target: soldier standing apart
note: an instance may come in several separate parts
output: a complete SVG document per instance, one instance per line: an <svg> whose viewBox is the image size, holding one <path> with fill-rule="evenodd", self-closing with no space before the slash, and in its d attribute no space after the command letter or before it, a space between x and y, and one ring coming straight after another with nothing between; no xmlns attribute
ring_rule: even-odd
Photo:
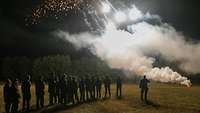
<svg viewBox="0 0 200 113"><path fill-rule="evenodd" d="M18 79L14 79L16 80L12 83L11 90L11 101L12 105L11 109L11 113L18 113L19 102L20 96L18 85Z"/></svg>
<svg viewBox="0 0 200 113"><path fill-rule="evenodd" d="M10 113L11 107L11 80L9 79L7 79L3 89L4 95L5 108L5 112L8 113Z"/></svg>
<svg viewBox="0 0 200 113"><path fill-rule="evenodd" d="M96 89L97 98L100 99L101 97L101 91L102 83L100 79L99 78L98 76L95 83Z"/></svg>
<svg viewBox="0 0 200 113"><path fill-rule="evenodd" d="M29 111L30 105L31 94L30 87L31 89L30 75L27 75L25 79L22 83L21 90L22 90L23 100L23 104L22 108L23 106L22 110L24 111L25 110Z"/></svg>
<svg viewBox="0 0 200 113"><path fill-rule="evenodd" d="M145 96L145 100L147 103L147 99L148 87L148 83L150 83L150 82L147 78L146 80L146 76L143 76L145 77L141 80L140 81L139 87L141 88L141 99L143 102L143 96Z"/></svg>
<svg viewBox="0 0 200 113"><path fill-rule="evenodd" d="M104 80L105 93L105 97L104 95L105 99L107 97L107 93L109 93L109 99L111 96L110 87L111 81L107 75L106 78Z"/></svg>
<svg viewBox="0 0 200 113"><path fill-rule="evenodd" d="M117 78L116 84L117 84L116 90L117 88L116 94L117 98L121 98L122 96L122 80L120 76Z"/></svg>
<svg viewBox="0 0 200 113"><path fill-rule="evenodd" d="M44 106L44 95L45 91L44 93L45 85L45 84L42 77L39 77L41 78L37 81L36 81L35 85L36 93L36 106L38 110L39 108Z"/></svg>

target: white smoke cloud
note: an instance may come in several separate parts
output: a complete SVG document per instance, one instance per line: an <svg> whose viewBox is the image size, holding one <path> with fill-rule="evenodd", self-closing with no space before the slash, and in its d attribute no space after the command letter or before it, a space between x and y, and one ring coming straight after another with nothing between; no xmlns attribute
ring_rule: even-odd
<svg viewBox="0 0 200 113"><path fill-rule="evenodd" d="M165 23L158 25L153 25L143 21L129 26L129 30L133 31L133 34L126 31L121 30L117 30L112 22L108 22L106 25L106 28L104 32L101 36L94 35L90 33L83 33L74 35L70 35L69 33L61 31L57 32L58 36L63 38L70 42L79 49L82 48L86 48L90 49L92 53L108 63L108 65L112 68L122 69L126 71L129 71L141 76L146 75L146 77L155 81L166 82L177 83L185 85L190 86L191 84L190 80L176 72L175 72L167 66L162 68L154 67L152 66L155 61L154 57L149 57L149 55L159 55L166 60L170 62L178 62L179 68L189 73L200 73L200 60L199 62L200 54L200 43L193 44L186 41L184 36L180 33L176 31L173 27ZM161 18L158 16L147 13L142 15L146 19L150 18L151 19L158 19L161 23Z"/></svg>

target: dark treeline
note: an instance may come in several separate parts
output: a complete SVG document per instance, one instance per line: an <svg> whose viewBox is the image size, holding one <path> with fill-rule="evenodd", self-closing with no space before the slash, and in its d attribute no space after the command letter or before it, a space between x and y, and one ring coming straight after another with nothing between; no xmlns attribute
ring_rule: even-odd
<svg viewBox="0 0 200 113"><path fill-rule="evenodd" d="M39 77L42 76L47 79L50 73L54 73L58 76L60 76L64 74L64 73L75 76L79 77L80 76L90 75L91 76L98 76L102 77L107 76L115 77L123 75L122 71L113 69L110 69L106 63L102 61L97 58L94 58L82 57L78 59L71 59L69 55L50 55L52 56L47 56L35 58L23 57L7 57L1 58L0 63L0 80L3 81L8 78L14 79L17 78L20 80L24 79L24 77L28 74L32 75L31 76L32 80L34 80Z"/></svg>

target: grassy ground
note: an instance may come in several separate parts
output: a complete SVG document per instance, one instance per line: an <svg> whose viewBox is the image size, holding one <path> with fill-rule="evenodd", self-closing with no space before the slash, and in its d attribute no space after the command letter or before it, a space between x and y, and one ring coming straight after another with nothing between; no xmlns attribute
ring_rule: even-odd
<svg viewBox="0 0 200 113"><path fill-rule="evenodd" d="M112 97L113 98L104 100L87 103L72 107L68 108L60 109L60 107L56 108L58 109L50 110L56 113L200 113L200 86L194 86L190 88L185 87L176 85L156 84L151 84L149 92L149 100L150 100L149 104L146 104L140 101L140 90L139 90L137 85L132 85L134 84L128 85L128 84L123 86L123 97L120 101L115 98L115 86L112 86ZM0 86L1 90L0 91L0 113L2 113L4 110L2 86ZM35 108L35 92L33 85L32 88L32 97L31 102L32 108ZM46 91L45 101L45 105L49 104L48 103L48 98L47 93Z"/></svg>

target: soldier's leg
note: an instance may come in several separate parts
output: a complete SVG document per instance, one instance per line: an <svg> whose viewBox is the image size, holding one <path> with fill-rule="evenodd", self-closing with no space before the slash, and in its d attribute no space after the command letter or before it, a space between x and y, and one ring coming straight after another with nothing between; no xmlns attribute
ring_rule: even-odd
<svg viewBox="0 0 200 113"><path fill-rule="evenodd" d="M44 94L40 95L40 106L43 107L44 107Z"/></svg>
<svg viewBox="0 0 200 113"><path fill-rule="evenodd" d="M77 102L79 102L78 91L76 89L75 93L75 97Z"/></svg>
<svg viewBox="0 0 200 113"><path fill-rule="evenodd" d="M118 85L116 88L116 97L118 97Z"/></svg>
<svg viewBox="0 0 200 113"><path fill-rule="evenodd" d="M30 105L31 95L29 95L27 99L27 109L29 112L30 108Z"/></svg>
<svg viewBox="0 0 200 113"><path fill-rule="evenodd" d="M145 92L145 101L147 101L147 98L148 88L146 88L144 94Z"/></svg>
<svg viewBox="0 0 200 113"><path fill-rule="evenodd" d="M110 84L108 88L109 96L110 98L111 96L110 86Z"/></svg>
<svg viewBox="0 0 200 113"><path fill-rule="evenodd" d="M101 98L101 86L99 89L99 98Z"/></svg>
<svg viewBox="0 0 200 113"><path fill-rule="evenodd" d="M36 94L36 108L39 109L39 103L40 99L39 94Z"/></svg>
<svg viewBox="0 0 200 113"><path fill-rule="evenodd" d="M12 108L11 112L14 113L18 113L18 105L19 103L18 102L14 102Z"/></svg>
<svg viewBox="0 0 200 113"><path fill-rule="evenodd" d="M24 93L23 96L22 108L23 112L25 109L25 105L26 101Z"/></svg>
<svg viewBox="0 0 200 113"><path fill-rule="evenodd" d="M5 103L5 111L6 113L10 113L10 110L11 104L12 103L9 102Z"/></svg>
<svg viewBox="0 0 200 113"><path fill-rule="evenodd" d="M105 93L104 97L106 98L107 94L107 86L105 86Z"/></svg>
<svg viewBox="0 0 200 113"><path fill-rule="evenodd" d="M142 87L141 92L141 99L143 102L143 97L144 89Z"/></svg>
<svg viewBox="0 0 200 113"><path fill-rule="evenodd" d="M119 94L120 92L119 96L122 97L122 86L120 86L119 89Z"/></svg>
<svg viewBox="0 0 200 113"><path fill-rule="evenodd" d="M49 104L52 105L53 103L53 97L52 93L49 93Z"/></svg>
<svg viewBox="0 0 200 113"><path fill-rule="evenodd" d="M99 89L100 88L96 87L96 98L99 98Z"/></svg>

